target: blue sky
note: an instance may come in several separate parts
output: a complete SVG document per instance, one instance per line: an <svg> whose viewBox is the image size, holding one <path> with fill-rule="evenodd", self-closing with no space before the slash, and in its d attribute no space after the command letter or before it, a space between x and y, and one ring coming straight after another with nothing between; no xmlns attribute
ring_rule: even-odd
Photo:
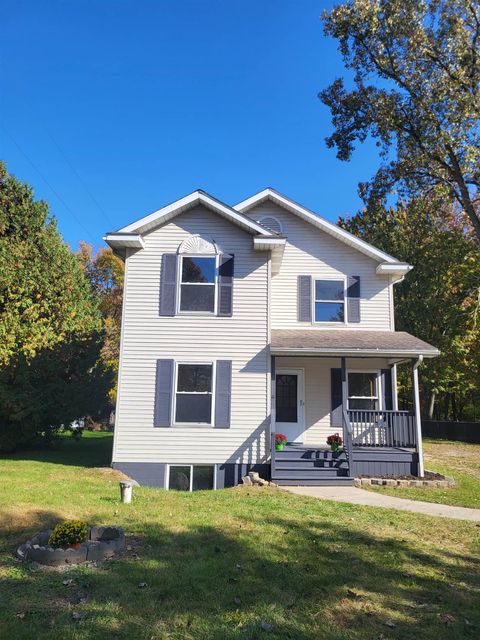
<svg viewBox="0 0 480 640"><path fill-rule="evenodd" d="M339 162L323 141L331 131L329 112L318 100L316 93L345 72L334 41L323 37L320 13L334 3L317 0L35 0L0 1L0 158L6 160L9 171L33 185L37 196L48 201L66 240L75 248L81 238L101 247L103 233L123 226L200 187L231 205L269 185L334 221L344 213L355 213L361 205L357 192L357 183L372 176L378 157L372 144L359 148L350 163Z"/></svg>

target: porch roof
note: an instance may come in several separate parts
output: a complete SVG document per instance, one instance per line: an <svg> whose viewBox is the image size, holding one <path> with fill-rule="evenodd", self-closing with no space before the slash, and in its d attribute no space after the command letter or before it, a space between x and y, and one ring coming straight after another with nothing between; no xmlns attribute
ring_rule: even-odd
<svg viewBox="0 0 480 640"><path fill-rule="evenodd" d="M439 355L440 351L435 347L405 332L338 329L321 329L314 328L302 330L272 330L270 350L273 355L311 355L365 357L414 358L421 355L425 357L434 357Z"/></svg>

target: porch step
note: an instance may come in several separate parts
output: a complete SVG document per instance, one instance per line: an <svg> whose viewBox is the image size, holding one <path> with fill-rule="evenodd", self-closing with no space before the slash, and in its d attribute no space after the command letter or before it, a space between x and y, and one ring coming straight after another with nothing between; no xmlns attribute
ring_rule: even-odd
<svg viewBox="0 0 480 640"><path fill-rule="evenodd" d="M308 469L301 468L279 469L276 466L272 474L272 480L278 479L289 478L301 480L302 479L309 479L314 480L317 478L331 478L344 477L348 476L348 469L338 469L320 468Z"/></svg>
<svg viewBox="0 0 480 640"><path fill-rule="evenodd" d="M313 480L307 479L278 479L272 478L273 481L280 486L354 486L354 478L348 477L321 477Z"/></svg>
<svg viewBox="0 0 480 640"><path fill-rule="evenodd" d="M338 460L342 461L347 459L346 453L342 450L338 452L333 452L329 450L315 449L301 449L287 448L282 451L275 451L274 455L276 460L283 460L281 461L290 460L315 461L324 460Z"/></svg>
<svg viewBox="0 0 480 640"><path fill-rule="evenodd" d="M282 458L275 460L275 469L298 469L327 470L334 471L337 469L348 469L349 467L348 461L345 459L331 460L333 459L306 459Z"/></svg>

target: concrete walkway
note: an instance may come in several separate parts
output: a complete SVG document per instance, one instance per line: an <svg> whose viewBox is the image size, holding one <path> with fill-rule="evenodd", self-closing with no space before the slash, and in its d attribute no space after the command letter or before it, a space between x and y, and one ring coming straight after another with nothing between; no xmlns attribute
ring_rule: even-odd
<svg viewBox="0 0 480 640"><path fill-rule="evenodd" d="M300 495L349 503L377 507L390 508L433 516L480 522L480 509L460 507L394 497L349 486L283 486L282 488L290 492Z"/></svg>

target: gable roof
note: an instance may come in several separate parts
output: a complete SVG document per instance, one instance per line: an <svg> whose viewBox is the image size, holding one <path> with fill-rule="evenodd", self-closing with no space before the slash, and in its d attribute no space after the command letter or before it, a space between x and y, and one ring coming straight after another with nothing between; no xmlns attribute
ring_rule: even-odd
<svg viewBox="0 0 480 640"><path fill-rule="evenodd" d="M300 218L325 232L344 243L349 245L377 261L394 265L401 270L402 264L406 274L412 267L398 260L392 256L380 250L375 247L315 213L280 193L272 188L268 187L246 199L234 206L234 209L242 213L263 202L269 200L296 215Z"/></svg>
<svg viewBox="0 0 480 640"><path fill-rule="evenodd" d="M207 193L201 190L196 190L188 195L144 217L137 221L118 230L115 234L143 234L198 204L200 204L213 211L241 227L245 230L255 235L274 237L278 236L247 216L213 197Z"/></svg>

